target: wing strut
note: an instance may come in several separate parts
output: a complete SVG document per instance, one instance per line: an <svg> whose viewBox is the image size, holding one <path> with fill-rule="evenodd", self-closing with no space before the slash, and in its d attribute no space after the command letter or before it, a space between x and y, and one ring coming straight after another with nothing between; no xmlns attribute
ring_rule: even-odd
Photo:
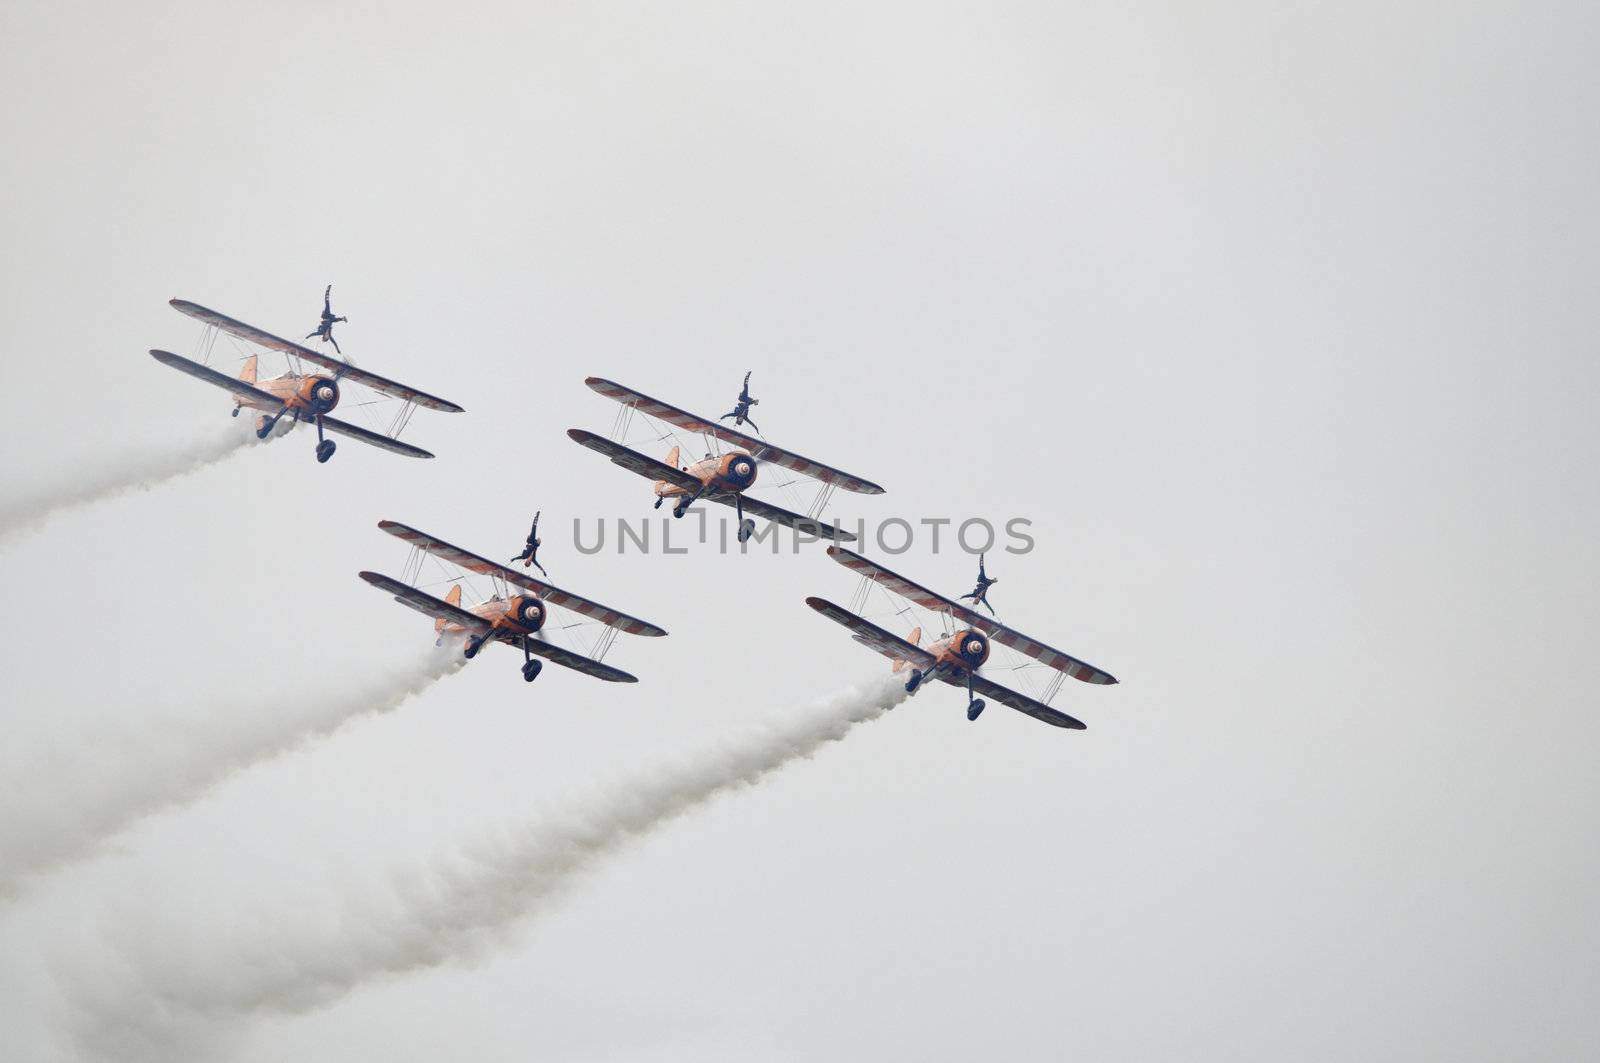
<svg viewBox="0 0 1600 1063"><path fill-rule="evenodd" d="M835 484L824 482L813 502L807 511L807 516L815 521L819 521L836 488Z"/></svg>

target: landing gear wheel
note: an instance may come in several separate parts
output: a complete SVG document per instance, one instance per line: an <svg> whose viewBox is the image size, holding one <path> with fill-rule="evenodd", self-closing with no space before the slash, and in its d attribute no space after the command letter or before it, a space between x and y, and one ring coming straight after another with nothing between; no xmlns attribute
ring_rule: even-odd
<svg viewBox="0 0 1600 1063"><path fill-rule="evenodd" d="M237 418L241 411L242 407L237 406L232 410L231 417Z"/></svg>
<svg viewBox="0 0 1600 1063"><path fill-rule="evenodd" d="M541 673L543 661L536 659L530 659L523 664L522 669L522 675L525 681L531 682Z"/></svg>
<svg viewBox="0 0 1600 1063"><path fill-rule="evenodd" d="M659 496L655 500L653 508L659 510L663 504L664 498Z"/></svg>
<svg viewBox="0 0 1600 1063"><path fill-rule="evenodd" d="M983 711L986 706L986 702L980 699L970 703L967 710L967 717L969 721L975 721Z"/></svg>
<svg viewBox="0 0 1600 1063"><path fill-rule="evenodd" d="M741 543L745 542L752 536L755 525L753 518L745 518L739 526L737 539Z"/></svg>
<svg viewBox="0 0 1600 1063"><path fill-rule="evenodd" d="M272 432L276 425L276 420L268 421L267 417L258 417L255 431L258 439L266 439Z"/></svg>
<svg viewBox="0 0 1600 1063"><path fill-rule="evenodd" d="M484 644L484 639L480 637L475 636L468 638L464 646L464 657L469 660L474 658L480 651Z"/></svg>
<svg viewBox="0 0 1600 1063"><path fill-rule="evenodd" d="M684 516L688 508L687 500L678 503L673 510L673 517L680 519Z"/></svg>
<svg viewBox="0 0 1600 1063"><path fill-rule="evenodd" d="M330 459L336 449L336 445L334 441L329 439L325 439L317 445L316 452L316 458L319 463L325 463Z"/></svg>
<svg viewBox="0 0 1600 1063"><path fill-rule="evenodd" d="M919 669L913 669L910 677L905 685L905 691L909 694L914 693L918 688L923 678L923 672Z"/></svg>

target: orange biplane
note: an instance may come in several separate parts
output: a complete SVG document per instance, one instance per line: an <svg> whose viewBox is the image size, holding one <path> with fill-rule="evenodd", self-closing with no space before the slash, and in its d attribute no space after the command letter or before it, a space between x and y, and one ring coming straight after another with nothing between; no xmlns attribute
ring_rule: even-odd
<svg viewBox="0 0 1600 1063"><path fill-rule="evenodd" d="M289 357L290 369L285 374L265 380L258 379L256 354L249 355L237 379L208 366L161 349L149 352L159 362L234 394L233 417L246 407L260 411L256 421L257 438L266 439L284 415L289 415L293 422L312 421L317 428L316 458L325 463L335 451L335 441L324 438L324 431L337 433L397 454L432 459L432 453L397 439L416 407L451 412L463 412L458 405L313 350L186 300L172 299L169 305L212 328ZM328 416L341 400L341 381L356 382L404 403L387 435ZM306 372L300 363L309 363L331 372Z"/></svg>
<svg viewBox="0 0 1600 1063"><path fill-rule="evenodd" d="M853 541L854 536L819 520L821 513L835 487L862 494L883 494L880 486L665 403L603 378L586 378L589 388L623 405L624 411L617 425L620 433L635 411L703 436L709 449L704 458L687 465L680 465L680 447L674 446L663 461L651 458L614 441L580 429L568 430L570 439L609 458L613 463L654 481L656 509L668 498L676 499L672 515L681 518L695 501L703 498L736 508L739 542L744 543L753 532L755 522L744 515L746 510L773 522L839 541ZM819 481L824 485L806 517L744 494L755 483L760 462L768 462ZM722 454L715 453L719 442L733 448Z"/></svg>
<svg viewBox="0 0 1600 1063"><path fill-rule="evenodd" d="M543 669L539 657L609 682L638 682L635 676L600 661L619 632L652 637L666 636L667 631L653 624L563 590L397 522L384 519L378 527L416 548L406 570L415 579L427 554L472 573L489 577L494 588L492 596L479 604L462 606L462 588L458 581L443 599L380 573L365 571L358 574L368 583L392 594L397 602L434 619L439 643L447 637L464 636L464 657L472 660L490 640L521 648L524 654L523 678L531 683ZM535 637L547 621L547 604L569 609L604 626L590 657Z"/></svg>
<svg viewBox="0 0 1600 1063"><path fill-rule="evenodd" d="M859 600L864 605L870 581L928 610L942 615L946 632L927 646L920 645L923 630L916 628L904 639L829 601L816 597L806 598L809 607L849 629L855 640L891 659L896 672L912 669L905 690L914 694L930 676L953 686L965 686L969 695L968 720L975 720L986 706L978 693L1059 728L1084 729L1085 724L1047 705L1067 676L1095 685L1115 684L1117 680L1106 672L1018 632L907 579L858 554L831 546L828 555L864 578ZM1034 699L977 674L980 668L989 658L992 640L1017 651L1056 672L1041 699Z"/></svg>

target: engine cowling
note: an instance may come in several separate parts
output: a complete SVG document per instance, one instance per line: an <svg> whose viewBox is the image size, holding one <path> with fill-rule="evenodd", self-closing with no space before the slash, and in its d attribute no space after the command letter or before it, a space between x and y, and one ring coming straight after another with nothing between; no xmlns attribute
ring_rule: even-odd
<svg viewBox="0 0 1600 1063"><path fill-rule="evenodd" d="M340 397L339 383L331 377L321 376L312 376L304 379L298 390L299 398L313 414L325 414L337 407Z"/></svg>
<svg viewBox="0 0 1600 1063"><path fill-rule="evenodd" d="M968 668L976 668L986 661L990 652L989 639L983 634L975 630L968 630L961 633L953 643L956 654Z"/></svg>
<svg viewBox="0 0 1600 1063"><path fill-rule="evenodd" d="M752 485L756 480L758 464L755 458L747 454L736 452L730 452L722 457L718 463L716 476L718 480L731 489L742 491Z"/></svg>
<svg viewBox="0 0 1600 1063"><path fill-rule="evenodd" d="M530 631L538 631L546 620L546 608L541 600L535 597L525 596L517 599L511 611L511 616L517 624Z"/></svg>

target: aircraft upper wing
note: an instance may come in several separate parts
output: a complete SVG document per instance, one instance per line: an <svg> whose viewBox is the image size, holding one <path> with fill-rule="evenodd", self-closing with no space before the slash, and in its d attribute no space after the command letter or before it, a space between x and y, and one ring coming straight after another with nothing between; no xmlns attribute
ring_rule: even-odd
<svg viewBox="0 0 1600 1063"><path fill-rule="evenodd" d="M297 343L282 338L228 316L186 300L172 299L169 304L184 314L245 340L315 364L333 371L341 378L353 380L385 394L412 402L421 407L447 412L464 412L461 406L369 371L358 368L341 359L331 357Z"/></svg>
<svg viewBox="0 0 1600 1063"><path fill-rule="evenodd" d="M1078 730L1086 729L1086 725L1077 719L1022 694L1000 685L980 675L973 675L973 690L987 699L1001 703L1054 726ZM945 682L955 686L966 688L966 676L944 674L939 677Z"/></svg>
<svg viewBox="0 0 1600 1063"><path fill-rule="evenodd" d="M603 378L589 377L585 382L591 389L624 405L632 406L649 415L687 430L709 434L725 442L742 448L761 461L768 461L815 479L856 493L881 494L884 490L880 486L837 469L728 428L715 421L710 421Z"/></svg>
<svg viewBox="0 0 1600 1063"><path fill-rule="evenodd" d="M425 615L460 625L480 635L491 627L486 621L462 608L451 604L392 578L376 572L363 571L358 574L366 582L394 595L396 600Z"/></svg>
<svg viewBox="0 0 1600 1063"><path fill-rule="evenodd" d="M654 637L668 634L661 627L569 592L485 558L396 521L384 520L379 522L380 529L427 552L468 570L484 575L497 576L512 584L534 592L546 601L576 612L626 633Z"/></svg>
<svg viewBox="0 0 1600 1063"><path fill-rule="evenodd" d="M614 463L651 480L664 480L691 492L697 492L704 486L699 479L656 459L651 458L615 442L582 429L569 429L567 435L579 444L606 456Z"/></svg>
<svg viewBox="0 0 1600 1063"><path fill-rule="evenodd" d="M323 426L326 430L350 437L391 452L410 457L431 459L435 456L426 450L385 435L324 415L322 419Z"/></svg>
<svg viewBox="0 0 1600 1063"><path fill-rule="evenodd" d="M637 677L619 669L531 636L527 641L528 649L534 654L566 667L609 682L638 683ZM521 648L523 644L522 637L508 633L500 633L495 637L508 645Z"/></svg>
<svg viewBox="0 0 1600 1063"><path fill-rule="evenodd" d="M855 535L821 521L797 514L767 502L744 495L742 501L743 511L798 530L813 531L820 537L846 542L855 541ZM734 505L733 494L724 492L706 494L702 497L730 506Z"/></svg>
<svg viewBox="0 0 1600 1063"><path fill-rule="evenodd" d="M947 613L987 634L995 640L1072 677L1091 684L1106 685L1118 683L1109 673L1007 627L927 588L913 582L856 553L837 547L829 547L828 552L835 560L861 575L868 577L924 608Z"/></svg>
<svg viewBox="0 0 1600 1063"><path fill-rule="evenodd" d="M919 668L926 669L932 667L936 660L934 655L907 641L824 599L817 597L807 597L806 602L814 610L851 630L855 640L873 649L892 660L905 660Z"/></svg>
<svg viewBox="0 0 1600 1063"><path fill-rule="evenodd" d="M167 351L153 349L148 353L159 362L199 379L230 391L241 397L266 405L269 411L281 410L284 404L281 400L243 380L228 376L216 370Z"/></svg>

